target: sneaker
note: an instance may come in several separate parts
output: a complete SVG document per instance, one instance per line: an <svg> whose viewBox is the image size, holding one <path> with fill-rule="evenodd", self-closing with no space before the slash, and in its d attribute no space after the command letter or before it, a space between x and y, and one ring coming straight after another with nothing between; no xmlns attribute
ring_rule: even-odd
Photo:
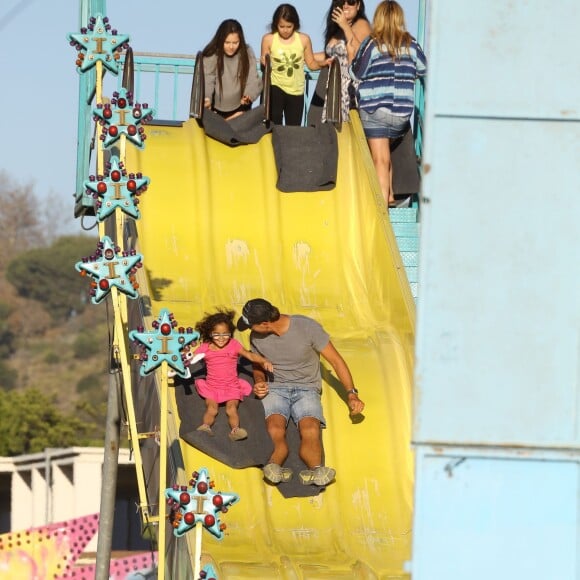
<svg viewBox="0 0 580 580"><path fill-rule="evenodd" d="M304 470L300 472L299 476L303 485L312 485L323 486L327 485L335 478L336 472L334 469L326 466L319 466L311 470Z"/></svg>
<svg viewBox="0 0 580 580"><path fill-rule="evenodd" d="M245 439L248 437L248 433L245 429L240 427L235 427L237 428L233 428L229 434L229 438L233 441L237 441Z"/></svg>
<svg viewBox="0 0 580 580"><path fill-rule="evenodd" d="M195 430L207 433L208 435L212 436L214 435L212 430L210 426L206 424L202 424Z"/></svg>
<svg viewBox="0 0 580 580"><path fill-rule="evenodd" d="M395 199L396 200L388 203L388 207L392 209L395 208L407 208L411 207L411 196L406 196L406 197Z"/></svg>
<svg viewBox="0 0 580 580"><path fill-rule="evenodd" d="M270 463L263 467L264 478L271 483L277 484L277 483L290 481L293 475L292 469L288 468L284 468L277 464L273 463Z"/></svg>

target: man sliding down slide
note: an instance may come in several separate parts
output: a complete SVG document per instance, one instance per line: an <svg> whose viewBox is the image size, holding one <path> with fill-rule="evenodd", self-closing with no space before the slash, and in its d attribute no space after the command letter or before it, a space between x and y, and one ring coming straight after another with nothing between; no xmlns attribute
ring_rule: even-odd
<svg viewBox="0 0 580 580"><path fill-rule="evenodd" d="M250 342L252 351L260 354L272 362L275 371L267 376L262 368L254 366L254 393L263 401L267 431L273 442L274 450L263 470L266 481L276 484L289 481L293 475L292 469L283 467L289 453L286 437L287 423L291 417L298 427L300 435L299 455L308 468L298 474L303 485L326 486L333 480L336 473L334 469L322 464L321 427L326 426L321 403L322 383L320 369L320 354L330 363L345 389L351 415L361 414L365 405L359 398L348 366L330 340L329 336L319 323L306 316L281 314L278 309L264 299L258 298L247 302L237 323L238 330L243 331L251 328Z"/></svg>

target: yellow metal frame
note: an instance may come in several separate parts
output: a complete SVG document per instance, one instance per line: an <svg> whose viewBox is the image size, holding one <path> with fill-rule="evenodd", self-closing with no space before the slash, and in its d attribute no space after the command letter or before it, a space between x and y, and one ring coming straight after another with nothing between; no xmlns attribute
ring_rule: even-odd
<svg viewBox="0 0 580 580"><path fill-rule="evenodd" d="M158 523L158 546L165 546L165 507L165 498L163 494L165 487L165 478L160 482L159 501L159 516L151 517L147 497L147 492L139 440L143 436L138 431L133 399L130 360L131 356L127 345L128 319L127 297L113 286L110 297L114 315L113 354L121 367L123 393L126 403L129 436L133 444L132 451L135 457L137 481L140 499L140 509L144 524ZM161 411L160 416L160 442L167 441L167 366L164 362L160 398ZM114 215L114 237L117 244L124 244L125 215L117 208ZM100 105L103 101L103 65L101 61L96 62L96 103ZM102 141L96 139L97 144L96 155L96 174L102 176L105 172L105 156ZM161 445L160 454L160 474L166 474L167 446ZM126 163L126 136L120 135L120 162ZM158 559L159 570L165 570L165 550L160 549ZM98 230L100 240L106 233L106 222L100 222Z"/></svg>

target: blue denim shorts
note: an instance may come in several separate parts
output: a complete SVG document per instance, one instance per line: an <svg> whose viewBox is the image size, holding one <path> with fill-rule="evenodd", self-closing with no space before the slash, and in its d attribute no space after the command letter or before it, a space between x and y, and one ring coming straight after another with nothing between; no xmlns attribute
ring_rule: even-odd
<svg viewBox="0 0 580 580"><path fill-rule="evenodd" d="M381 107L371 113L361 109L360 112L360 118L366 138L382 138L395 139L404 135L410 127L410 121L408 117L403 117L392 114L387 108Z"/></svg>
<svg viewBox="0 0 580 580"><path fill-rule="evenodd" d="M320 421L322 427L326 426L321 403L320 391L311 387L296 385L285 385L278 383L269 385L269 392L262 400L266 418L273 414L278 414L284 416L287 422L291 417L297 425L301 419L312 417Z"/></svg>

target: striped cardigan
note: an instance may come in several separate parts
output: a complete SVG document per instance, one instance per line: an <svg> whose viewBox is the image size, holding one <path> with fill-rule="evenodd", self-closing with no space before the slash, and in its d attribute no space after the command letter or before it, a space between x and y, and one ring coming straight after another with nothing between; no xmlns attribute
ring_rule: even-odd
<svg viewBox="0 0 580 580"><path fill-rule="evenodd" d="M421 48L413 38L408 52L403 49L398 59L393 60L384 46L382 52L372 38L368 37L360 46L350 68L350 74L353 79L360 81L358 89L358 108L371 113L384 106L394 115L405 117L411 117L414 106L414 86L416 78L426 76L426 58Z"/></svg>

